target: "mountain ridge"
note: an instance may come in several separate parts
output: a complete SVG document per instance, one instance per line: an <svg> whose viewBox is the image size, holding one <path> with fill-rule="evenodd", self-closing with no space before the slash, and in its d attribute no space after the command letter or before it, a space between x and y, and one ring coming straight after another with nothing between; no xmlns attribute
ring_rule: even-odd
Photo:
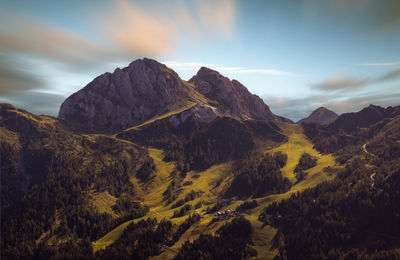
<svg viewBox="0 0 400 260"><path fill-rule="evenodd" d="M210 122L218 117L230 117L240 120L254 119L263 120L273 120L290 122L290 120L274 115L266 104L257 96L250 93L247 88L235 80L230 80L217 72L207 68L201 68L195 76L187 82L181 79L177 73L163 64L151 59L144 58L133 61L129 66L122 69L116 68L113 73L105 73L97 77L85 87L68 97L61 105L58 118L74 129L93 132L118 131L141 124L150 119L187 106L191 104L196 103L190 111L199 121ZM216 92L216 95L209 93Z"/></svg>

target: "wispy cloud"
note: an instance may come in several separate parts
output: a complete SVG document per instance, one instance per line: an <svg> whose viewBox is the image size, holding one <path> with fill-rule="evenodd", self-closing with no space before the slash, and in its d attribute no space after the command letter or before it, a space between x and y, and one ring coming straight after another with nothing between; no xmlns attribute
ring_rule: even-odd
<svg viewBox="0 0 400 260"><path fill-rule="evenodd" d="M315 89L329 91L336 91L345 89L351 91L357 90L362 88L368 84L369 84L369 80L367 79L352 78L347 76L341 75L337 75L326 79L320 82L312 84L311 88Z"/></svg>
<svg viewBox="0 0 400 260"><path fill-rule="evenodd" d="M229 35L233 32L236 9L234 0L221 0L217 1L211 0L197 0L196 3L199 18L207 30L213 30L217 29L219 31Z"/></svg>
<svg viewBox="0 0 400 260"><path fill-rule="evenodd" d="M127 54L134 55L142 55L159 56L173 52L177 45L176 42L183 33L189 33L197 38L210 39L209 35L217 35L230 36L234 30L234 23L236 15L236 8L235 1L231 0L222 0L218 1L204 0L195 2L194 8L189 8L189 5L183 1L175 0L168 1L168 6L163 6L164 10L157 9L149 11L134 2L129 2L126 0L113 0L109 11L100 10L94 13L100 27L105 29L99 31L103 34Z"/></svg>
<svg viewBox="0 0 400 260"><path fill-rule="evenodd" d="M236 74L257 74L277 76L290 76L294 74L283 70L275 69L253 68L242 67L238 67L222 66L214 64L208 64L197 62L186 62L170 61L166 61L165 64L170 67L177 70L186 71L191 71L194 73L202 67L207 67L211 69L215 70L221 73Z"/></svg>
<svg viewBox="0 0 400 260"><path fill-rule="evenodd" d="M398 70L394 70L387 73L375 79L374 81L377 82L383 81L392 80L399 78L400 78L400 69L396 69Z"/></svg>
<svg viewBox="0 0 400 260"><path fill-rule="evenodd" d="M40 76L33 73L23 64L15 62L7 61L7 57L1 56L0 63L0 95L5 95L13 93L20 93L26 91L32 90L36 88L46 88L46 83Z"/></svg>
<svg viewBox="0 0 400 260"><path fill-rule="evenodd" d="M356 0L328 0L324 1L312 0L302 0L303 17L306 21L315 22L315 19L320 19L332 14L338 17L346 16L345 21L351 20L353 25L358 26L363 29L367 29L373 32L384 32L391 29L396 29L400 23L400 1L396 0L382 0L378 1ZM346 26L350 26L347 22Z"/></svg>
<svg viewBox="0 0 400 260"><path fill-rule="evenodd" d="M261 74L266 75L283 76L287 76L294 75L290 72L276 69L257 69L241 67L215 67L214 69L221 72L228 72L238 74Z"/></svg>
<svg viewBox="0 0 400 260"><path fill-rule="evenodd" d="M216 3L209 1L199 1L193 6L179 0L170 0L164 9L147 10L146 5L140 6L134 2L123 0L111 0L107 10L94 7L91 13L86 13L93 28L92 32L96 39L50 24L36 17L30 17L21 14L1 12L0 37L0 53L15 54L15 55L28 54L51 60L70 67L83 68L100 64L116 62L120 60L131 60L138 57L147 56L157 57L173 53L177 45L177 41L185 32L196 36L196 39L210 40L216 37L229 37L234 30L234 23L236 15L236 6L234 0L223 0Z"/></svg>
<svg viewBox="0 0 400 260"><path fill-rule="evenodd" d="M162 21L162 18L160 18L147 12L139 7L125 0L114 0L111 10L104 11L97 14L101 27L106 28L104 32L116 45L127 53L134 55L140 55L144 54L151 55L159 55L169 52L172 48L177 33L174 27L169 24Z"/></svg>
<svg viewBox="0 0 400 260"><path fill-rule="evenodd" d="M29 98L29 94L46 89L51 89L51 82L53 75L47 74L43 68L46 64L52 68L52 72L62 70L65 74L71 72L78 77L84 73L98 70L102 73L105 67L109 68L115 64L127 64L138 57L149 56L156 58L172 54L177 47L177 41L185 34L196 36L196 41L200 42L221 37L230 37L234 31L234 23L236 16L236 5L234 0L224 0L217 3L210 1L201 1L190 4L182 0L160 1L155 5L146 5L138 1L112 0L107 3L108 9L104 11L104 5L99 7L94 6L89 10L80 10L88 17L86 25L92 28L91 37L80 32L72 31L58 25L52 24L39 18L11 12L0 11L0 55L2 55L0 65L0 94L3 99L11 100L16 104L16 100L26 101L26 104L33 104ZM29 59L40 60L41 69L32 65ZM35 94L36 101L43 95ZM48 102L44 98L43 106Z"/></svg>
<svg viewBox="0 0 400 260"><path fill-rule="evenodd" d="M310 85L312 89L331 92L334 91L340 91L344 90L349 91L354 91L362 89L372 84L376 84L388 81L391 81L400 78L400 69L396 69L398 70L393 70L386 73L380 76L373 78L364 78L352 77L340 75L333 76L320 82L315 83Z"/></svg>
<svg viewBox="0 0 400 260"><path fill-rule="evenodd" d="M36 18L30 17L23 17L19 15L6 15L2 17L6 21L0 28L0 52L10 54L26 54L39 56L66 64L77 66L83 65L88 66L107 56L109 57L113 54L104 48L78 35L58 27L52 26Z"/></svg>
<svg viewBox="0 0 400 260"><path fill-rule="evenodd" d="M169 67L176 69L187 71L196 71L200 69L202 67L209 67L209 68L217 66L216 64L208 64L196 62L188 62L170 61L165 61L161 63L163 63Z"/></svg>
<svg viewBox="0 0 400 260"><path fill-rule="evenodd" d="M0 95L0 103L11 103L16 106L27 110L32 113L49 115L53 116L57 116L58 111L61 103L65 100L66 96L61 95L56 93L50 93L35 91L29 91L31 92L16 93L12 94L12 93L5 95Z"/></svg>
<svg viewBox="0 0 400 260"><path fill-rule="evenodd" d="M375 66L379 67L394 66L400 65L400 61L396 61L394 62L390 62L374 63L368 63L358 64L358 66Z"/></svg>

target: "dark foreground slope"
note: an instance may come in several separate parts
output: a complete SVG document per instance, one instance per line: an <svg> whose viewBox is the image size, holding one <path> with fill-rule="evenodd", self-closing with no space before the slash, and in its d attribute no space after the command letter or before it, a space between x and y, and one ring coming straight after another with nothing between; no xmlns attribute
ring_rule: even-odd
<svg viewBox="0 0 400 260"><path fill-rule="evenodd" d="M87 136L68 131L55 118L44 116L37 116L7 104L0 104L1 206L1 249L2 259L28 259L50 244L59 248L58 253L64 256L81 256L93 253L89 241L98 238L123 221L145 214L149 210L134 201L128 202L128 207L116 208L114 214L101 213L94 207L91 195L97 192L109 193L124 205L126 193L133 197L136 191L129 179L136 176L138 171L147 171L151 176L152 160L145 150L133 144L104 136Z"/></svg>
<svg viewBox="0 0 400 260"><path fill-rule="evenodd" d="M260 215L260 220L277 228L278 232L275 238L275 245L279 250L278 259L400 259L400 181L400 152L399 107L391 107L385 108L370 106L356 113L344 114L327 126L323 126L316 124L304 124L305 131L318 149L324 152L334 152L337 156L337 162L344 165L343 169L339 170L336 178L331 182L321 184L300 194L295 195L288 199L265 208Z"/></svg>
<svg viewBox="0 0 400 260"><path fill-rule="evenodd" d="M217 119L208 124L188 121L178 127L171 124L170 118L161 119L138 128L125 130L118 135L90 134L83 134L69 130L63 123L52 117L35 115L7 104L0 104L1 167L2 257L9 259L18 258L29 258L35 255L51 257L99 257L93 255L91 243L125 221L145 215L149 210L142 196L144 187L154 178L155 167L146 147L150 145L164 148L168 159L175 162L177 173L176 182L180 181L188 169L204 169L217 163L240 158L253 152L260 144L272 146L285 141L286 138L275 123L264 121L240 121L229 117ZM109 210L101 210L96 198L100 197L116 199ZM178 185L173 196L162 195L167 201L174 202L179 191ZM182 235L183 230L175 236Z"/></svg>

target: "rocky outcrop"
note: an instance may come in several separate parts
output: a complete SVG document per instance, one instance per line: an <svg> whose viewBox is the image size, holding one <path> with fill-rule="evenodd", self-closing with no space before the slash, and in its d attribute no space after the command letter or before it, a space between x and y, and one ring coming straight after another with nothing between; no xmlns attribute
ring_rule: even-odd
<svg viewBox="0 0 400 260"><path fill-rule="evenodd" d="M184 106L189 102L193 100L191 92L194 92L188 85L183 82L175 72L164 65L149 59L143 59L132 62L128 67L121 69L117 68L113 73L106 73L96 78L84 88L75 93L65 100L61 106L58 117L69 125L78 129L102 131L108 131L118 130L142 123L150 118Z"/></svg>
<svg viewBox="0 0 400 260"><path fill-rule="evenodd" d="M274 115L260 97L249 92L246 87L236 80L231 80L217 72L208 68L202 67L195 76L188 81L193 84L196 90L208 98L218 102L218 108L228 116L243 120L249 119L264 120L278 120L278 117Z"/></svg>
<svg viewBox="0 0 400 260"><path fill-rule="evenodd" d="M312 112L309 117L300 120L296 123L315 123L324 124L322 125L328 124L332 122L338 118L338 115L334 112L324 107L320 107Z"/></svg>

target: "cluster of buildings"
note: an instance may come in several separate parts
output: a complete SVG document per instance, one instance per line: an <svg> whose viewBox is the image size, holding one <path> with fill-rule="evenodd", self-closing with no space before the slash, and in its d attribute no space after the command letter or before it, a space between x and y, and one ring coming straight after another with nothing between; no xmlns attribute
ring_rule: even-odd
<svg viewBox="0 0 400 260"><path fill-rule="evenodd" d="M225 211L219 211L214 214L214 217L215 219L227 217L235 217L240 215L240 212L239 212L234 209L229 209Z"/></svg>

